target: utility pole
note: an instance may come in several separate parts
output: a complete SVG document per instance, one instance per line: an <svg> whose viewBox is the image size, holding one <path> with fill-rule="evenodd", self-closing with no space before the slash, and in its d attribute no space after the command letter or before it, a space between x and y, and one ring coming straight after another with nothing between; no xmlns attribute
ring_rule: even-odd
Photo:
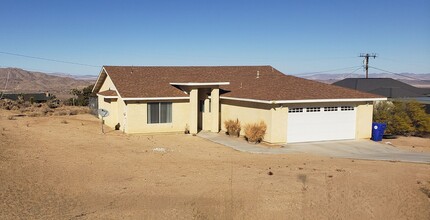
<svg viewBox="0 0 430 220"><path fill-rule="evenodd" d="M366 80L368 77L368 71L369 57L373 57L375 59L377 56L377 54L373 53L372 54L366 53L361 53L359 57L364 57L364 61L366 74Z"/></svg>

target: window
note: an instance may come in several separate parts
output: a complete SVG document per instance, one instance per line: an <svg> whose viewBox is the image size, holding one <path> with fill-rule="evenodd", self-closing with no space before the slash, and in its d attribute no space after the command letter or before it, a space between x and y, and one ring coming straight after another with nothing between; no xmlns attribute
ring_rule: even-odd
<svg viewBox="0 0 430 220"><path fill-rule="evenodd" d="M320 112L320 107L308 107L306 110L306 112Z"/></svg>
<svg viewBox="0 0 430 220"><path fill-rule="evenodd" d="M296 113L303 112L303 108L289 108L288 112L291 113Z"/></svg>
<svg viewBox="0 0 430 220"><path fill-rule="evenodd" d="M149 124L164 123L171 123L172 121L172 103L170 102L158 102L154 103L148 103L147 108L147 123Z"/></svg>
<svg viewBox="0 0 430 220"><path fill-rule="evenodd" d="M338 111L338 107L324 107L324 111L327 111L325 112L330 111Z"/></svg>
<svg viewBox="0 0 430 220"><path fill-rule="evenodd" d="M354 109L354 107L352 106L341 106L341 111L353 111Z"/></svg>

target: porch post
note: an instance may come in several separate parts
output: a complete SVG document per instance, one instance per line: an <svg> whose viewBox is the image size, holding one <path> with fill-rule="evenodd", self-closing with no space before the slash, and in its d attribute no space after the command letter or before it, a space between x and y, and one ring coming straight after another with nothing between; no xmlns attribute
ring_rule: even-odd
<svg viewBox="0 0 430 220"><path fill-rule="evenodd" d="M197 134L198 130L198 90L196 87L195 89L191 89L190 94L190 121L189 119L190 125L189 124L190 133L193 134Z"/></svg>
<svg viewBox="0 0 430 220"><path fill-rule="evenodd" d="M213 88L211 92L211 117L212 119L211 132L215 132L218 133L219 131L220 112L219 93L219 88Z"/></svg>

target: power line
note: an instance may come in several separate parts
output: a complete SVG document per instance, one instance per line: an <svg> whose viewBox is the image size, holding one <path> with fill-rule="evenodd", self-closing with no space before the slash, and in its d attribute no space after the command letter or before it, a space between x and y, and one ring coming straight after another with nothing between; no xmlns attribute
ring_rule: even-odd
<svg viewBox="0 0 430 220"><path fill-rule="evenodd" d="M346 76L345 75L344 79L349 77L351 75L363 67L361 65L360 67L356 69L350 73Z"/></svg>
<svg viewBox="0 0 430 220"><path fill-rule="evenodd" d="M343 70L351 69L359 67L361 68L363 66L354 66L352 67L348 67L336 69L327 70L314 72L303 73L295 74L293 75L299 76L304 75L308 75L322 73L331 72Z"/></svg>
<svg viewBox="0 0 430 220"><path fill-rule="evenodd" d="M418 78L413 77L401 74L392 72L387 70L382 69L371 66L368 67L381 71L392 74L402 76L406 78L408 78L421 81L427 82L427 80L423 80Z"/></svg>
<svg viewBox="0 0 430 220"><path fill-rule="evenodd" d="M14 56L24 57L26 58L42 60L54 62L69 64L76 65L91 67L100 68L102 67L98 65L93 65L81 63L66 61L53 59L40 57L26 55L13 53L1 51L0 52L2 54Z"/></svg>

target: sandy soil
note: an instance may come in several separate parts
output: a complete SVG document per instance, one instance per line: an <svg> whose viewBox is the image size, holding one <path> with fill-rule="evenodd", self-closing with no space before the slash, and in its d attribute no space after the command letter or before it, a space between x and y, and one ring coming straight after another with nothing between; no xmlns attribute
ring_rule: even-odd
<svg viewBox="0 0 430 220"><path fill-rule="evenodd" d="M14 120L7 120L6 111L0 111L0 219L430 219L430 187L430 165L393 162L365 161L311 156L303 154L279 155L259 155L238 152L226 147L206 141L198 137L179 134L173 135L125 135L114 130L101 135L99 121L88 115L42 117L35 118L21 117ZM164 147L165 152L153 151Z"/></svg>
<svg viewBox="0 0 430 220"><path fill-rule="evenodd" d="M382 143L390 144L401 149L403 149L416 152L430 152L430 138L413 137L409 137L399 136L395 139L383 139Z"/></svg>

